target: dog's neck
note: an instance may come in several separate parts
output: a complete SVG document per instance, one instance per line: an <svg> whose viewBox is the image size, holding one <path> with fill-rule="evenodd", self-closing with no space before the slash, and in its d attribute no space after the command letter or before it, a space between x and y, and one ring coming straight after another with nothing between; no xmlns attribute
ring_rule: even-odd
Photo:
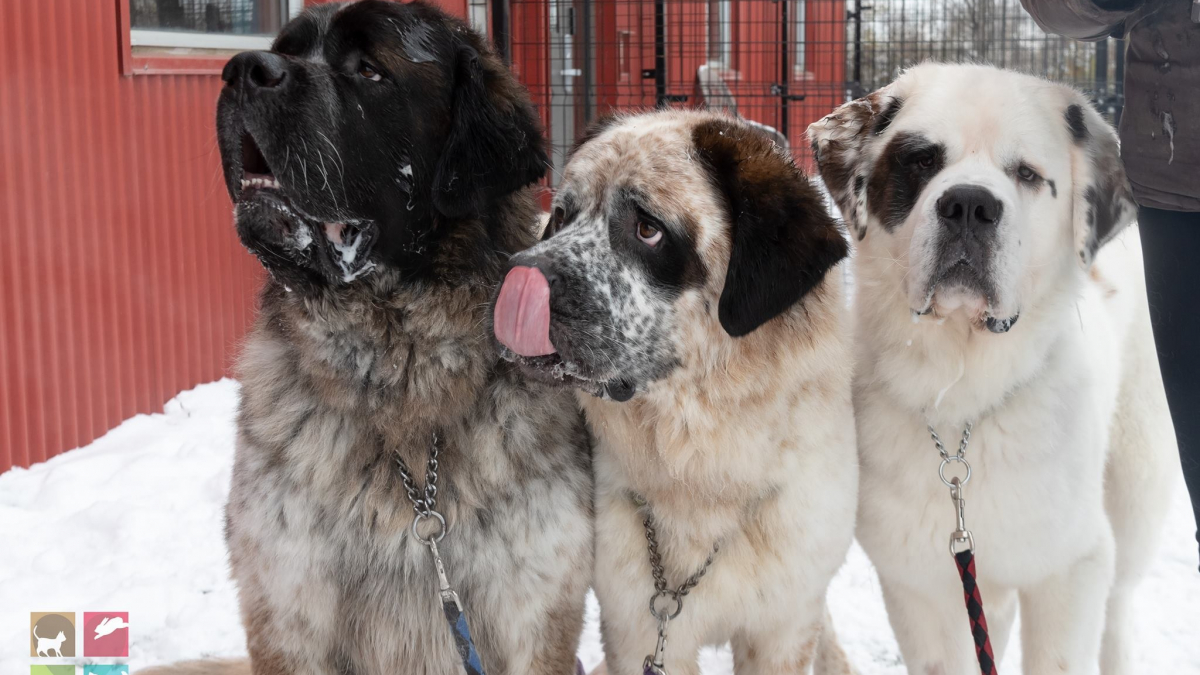
<svg viewBox="0 0 1200 675"><path fill-rule="evenodd" d="M810 395L839 396L838 387L848 383L850 367L838 317L843 312L839 282L827 280L821 291L749 335L735 340L723 332L715 316L715 302L705 311L703 299L682 299L677 320L683 325L702 327L677 346L680 366L624 404L583 394L579 396L598 442L597 453L607 453L609 461L597 464L612 467L620 474L610 478L644 499L664 529L694 542L699 551L754 512L756 505L774 493L781 477L777 467L792 441L804 432L803 421L795 415L797 398ZM843 377L829 377L840 370Z"/></svg>
<svg viewBox="0 0 1200 675"><path fill-rule="evenodd" d="M914 318L902 295L895 292L896 279L878 277L879 269L863 269L874 263L865 256L858 257L856 314L856 380L883 384L893 399L918 417L946 431L986 416L1016 392L1042 376L1051 353L1064 348L1064 316L1075 317L1076 303L1084 272L1064 266L1055 282L1047 283L1023 305L1020 318L1008 333L995 334L982 329L960 312L944 317L927 316Z"/></svg>

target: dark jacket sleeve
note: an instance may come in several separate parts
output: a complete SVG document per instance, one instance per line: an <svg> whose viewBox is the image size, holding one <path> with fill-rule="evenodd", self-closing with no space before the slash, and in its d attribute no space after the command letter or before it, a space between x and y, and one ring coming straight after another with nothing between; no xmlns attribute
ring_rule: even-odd
<svg viewBox="0 0 1200 675"><path fill-rule="evenodd" d="M1126 20L1141 9L1144 3L1138 0L1021 0L1023 7L1044 31L1080 40L1100 40L1113 35L1123 35Z"/></svg>

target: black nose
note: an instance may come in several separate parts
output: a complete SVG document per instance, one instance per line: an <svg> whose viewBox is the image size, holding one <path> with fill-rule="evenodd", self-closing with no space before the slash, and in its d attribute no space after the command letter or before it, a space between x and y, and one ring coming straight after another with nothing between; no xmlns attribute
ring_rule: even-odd
<svg viewBox="0 0 1200 675"><path fill-rule="evenodd" d="M505 276L511 268L519 266L536 268L540 271L546 280L551 292L552 298L556 297L561 287L562 277L558 268L551 259L543 256L531 256L519 254L510 259L505 271Z"/></svg>
<svg viewBox="0 0 1200 675"><path fill-rule="evenodd" d="M973 185L957 185L947 190L938 200L936 206L938 215L943 223L961 228L970 228L996 226L1002 212L1002 203L988 190L982 187Z"/></svg>
<svg viewBox="0 0 1200 675"><path fill-rule="evenodd" d="M280 55L263 51L249 51L235 55L225 66L222 73L222 79L229 87L247 92L266 89L278 89L287 79L286 60Z"/></svg>

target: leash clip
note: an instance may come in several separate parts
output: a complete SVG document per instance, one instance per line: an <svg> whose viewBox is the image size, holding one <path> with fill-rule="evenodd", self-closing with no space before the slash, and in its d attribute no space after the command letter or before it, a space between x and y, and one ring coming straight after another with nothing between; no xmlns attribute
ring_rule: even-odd
<svg viewBox="0 0 1200 675"><path fill-rule="evenodd" d="M955 555L964 550L973 551L975 547L972 532L965 527L965 498L963 494L963 482L958 477L954 477L949 482L951 486L951 499L955 506L956 512L956 529L951 535L949 547L951 554ZM966 545L963 549L958 547Z"/></svg>
<svg viewBox="0 0 1200 675"><path fill-rule="evenodd" d="M658 638L653 656L647 656L643 663L643 675L667 675L663 662L667 637L667 625L670 619L665 613L659 617L658 626Z"/></svg>

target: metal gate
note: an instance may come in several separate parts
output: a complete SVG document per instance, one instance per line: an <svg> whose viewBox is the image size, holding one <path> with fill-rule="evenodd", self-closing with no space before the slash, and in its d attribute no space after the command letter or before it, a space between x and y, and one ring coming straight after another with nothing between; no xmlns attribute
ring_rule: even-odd
<svg viewBox="0 0 1200 675"><path fill-rule="evenodd" d="M889 83L906 67L925 60L986 62L1073 84L1091 93L1101 110L1118 120L1122 101L1123 44L1115 40L1086 44L1043 33L1016 0L821 0L491 0L493 37L537 103L553 147L554 186L567 149L591 121L611 112L645 110L660 107L705 107L733 112L757 124L791 150L799 163L812 167L804 130L839 104Z"/></svg>
<svg viewBox="0 0 1200 675"><path fill-rule="evenodd" d="M566 150L591 120L613 112L669 107L706 107L735 113L758 124L804 158L808 148L803 136L807 126L845 99L845 4L840 0L511 0L493 3L493 11L503 13L492 24L511 27L498 41L506 46L511 62L542 112L554 150L554 167L560 168Z"/></svg>

